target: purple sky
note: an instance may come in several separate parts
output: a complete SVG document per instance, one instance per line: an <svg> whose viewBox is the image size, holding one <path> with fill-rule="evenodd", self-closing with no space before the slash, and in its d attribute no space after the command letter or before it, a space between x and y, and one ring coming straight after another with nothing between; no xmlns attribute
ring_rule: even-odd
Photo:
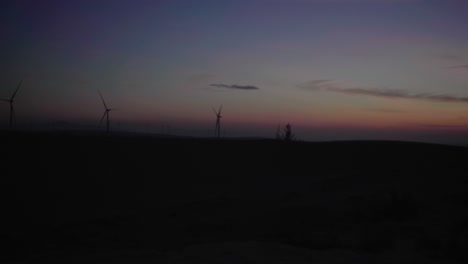
<svg viewBox="0 0 468 264"><path fill-rule="evenodd" d="M111 107L121 109L111 113L113 128L153 132L169 131L173 133L202 136L213 134L215 118L210 106L224 105L222 124L226 136L273 136L278 124L292 123L298 138L308 140L359 139L392 139L455 143L468 143L468 15L468 0L334 0L188 1L111 0L79 1L21 1L2 1L0 10L1 58L0 98L9 98L20 80L25 79L15 103L18 125L40 127L66 126L71 127L95 127L103 111L97 90L101 91ZM8 124L8 104L3 102L0 106L0 127Z"/></svg>

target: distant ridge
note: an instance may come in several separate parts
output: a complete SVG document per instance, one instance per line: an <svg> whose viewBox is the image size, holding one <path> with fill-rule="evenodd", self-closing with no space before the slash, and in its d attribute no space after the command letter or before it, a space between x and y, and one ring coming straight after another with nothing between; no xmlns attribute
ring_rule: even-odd
<svg viewBox="0 0 468 264"><path fill-rule="evenodd" d="M0 129L0 135L10 135L14 134L19 135L27 135L70 136L76 136L107 137L113 138L158 139L170 139L193 140L224 141L242 141L283 142L272 138L262 137L250 136L232 137L218 138L214 136L209 137L178 135L146 132L122 131L114 131L111 133L106 133L106 131L96 130L78 130L66 129L62 130L58 129L47 129L25 130L16 130L12 131L8 129ZM317 141L297 140L289 143L302 145L303 144L333 145L352 146L358 145L363 146L371 146L408 145L416 146L417 145L458 147L463 148L467 148L468 146L462 145L449 144L429 142L394 140L341 140Z"/></svg>

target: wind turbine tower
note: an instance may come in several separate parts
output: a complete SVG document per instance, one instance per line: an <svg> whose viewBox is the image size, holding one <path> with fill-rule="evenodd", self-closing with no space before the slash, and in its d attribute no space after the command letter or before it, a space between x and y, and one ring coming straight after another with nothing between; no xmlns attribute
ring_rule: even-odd
<svg viewBox="0 0 468 264"><path fill-rule="evenodd" d="M14 128L13 127L16 122L16 119L14 109L14 100L17 93L22 83L22 80L21 80L18 85L16 89L13 94L9 100L7 99L0 99L2 101L8 102L10 104L10 108L9 123L10 128Z"/></svg>
<svg viewBox="0 0 468 264"><path fill-rule="evenodd" d="M109 133L110 129L110 119L109 115L110 111L114 110L116 109L112 109L108 108L102 95L100 91L98 91L105 109L104 113L100 121L99 126L100 128L105 117L106 119L106 132Z"/></svg>
<svg viewBox="0 0 468 264"><path fill-rule="evenodd" d="M220 138L221 134L221 118L222 104L217 112L212 106L213 111L216 116L216 121L215 132L217 137Z"/></svg>

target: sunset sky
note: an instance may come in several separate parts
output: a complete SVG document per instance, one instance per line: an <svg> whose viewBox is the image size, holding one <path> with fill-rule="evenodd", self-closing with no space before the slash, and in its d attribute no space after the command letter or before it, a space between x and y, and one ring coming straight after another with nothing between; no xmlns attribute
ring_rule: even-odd
<svg viewBox="0 0 468 264"><path fill-rule="evenodd" d="M15 103L18 126L43 127L63 126L76 128L95 127L104 111L97 90L101 91L110 107L120 109L111 113L113 129L153 132L165 131L183 135L208 136L214 132L215 118L211 108L223 105L222 129L226 136L273 136L279 124L291 123L298 138L306 140L389 139L468 144L468 0L257 0L210 1L200 0L163 0L17 1L0 2L1 59L0 64L0 98L9 99L20 79L24 81ZM9 106L5 101L0 103L0 127L7 127Z"/></svg>

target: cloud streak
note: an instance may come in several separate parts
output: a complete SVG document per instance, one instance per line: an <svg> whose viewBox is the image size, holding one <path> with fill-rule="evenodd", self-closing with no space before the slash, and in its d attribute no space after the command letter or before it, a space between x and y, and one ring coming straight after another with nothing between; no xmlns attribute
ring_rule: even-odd
<svg viewBox="0 0 468 264"><path fill-rule="evenodd" d="M450 62L454 63L458 62L465 61L465 57L457 54L449 53L446 53L442 54L434 55L434 58L447 62Z"/></svg>
<svg viewBox="0 0 468 264"><path fill-rule="evenodd" d="M258 90L261 88L255 87L257 86L247 85L236 85L218 84L210 84L210 86L212 86L220 88L234 89L243 90Z"/></svg>
<svg viewBox="0 0 468 264"><path fill-rule="evenodd" d="M391 114L398 113L408 113L407 111L394 109L384 108L366 108L368 109L363 109L363 110L372 112L387 113Z"/></svg>
<svg viewBox="0 0 468 264"><path fill-rule="evenodd" d="M462 65L452 66L448 68L450 69L464 69L468 70L468 64L466 65Z"/></svg>
<svg viewBox="0 0 468 264"><path fill-rule="evenodd" d="M311 81L299 86L300 88L312 91L324 91L337 93L351 95L356 95L378 97L392 99L403 99L422 100L438 102L455 103L468 103L468 97L462 97L450 95L442 94L433 94L427 93L415 94L411 94L404 90L394 89L381 89L361 87L346 87L338 85L331 80L313 80Z"/></svg>

